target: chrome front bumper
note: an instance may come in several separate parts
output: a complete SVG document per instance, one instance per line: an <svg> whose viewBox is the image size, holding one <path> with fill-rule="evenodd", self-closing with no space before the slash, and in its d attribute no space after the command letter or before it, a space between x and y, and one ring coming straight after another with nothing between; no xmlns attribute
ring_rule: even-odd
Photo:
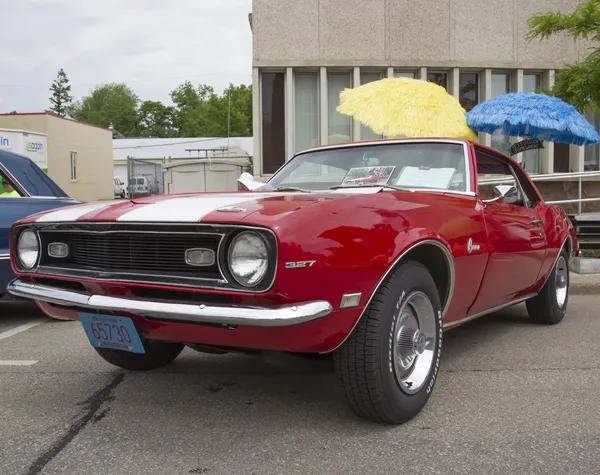
<svg viewBox="0 0 600 475"><path fill-rule="evenodd" d="M308 302L274 308L231 306L219 306L172 303L99 295L93 295L37 284L28 284L17 279L8 284L7 290L10 294L20 297L66 306L72 306L90 309L130 313L136 315L163 320L186 321L184 322L232 325L242 325L266 327L280 327L309 322L329 315L333 310L331 303L324 301L318 301Z"/></svg>

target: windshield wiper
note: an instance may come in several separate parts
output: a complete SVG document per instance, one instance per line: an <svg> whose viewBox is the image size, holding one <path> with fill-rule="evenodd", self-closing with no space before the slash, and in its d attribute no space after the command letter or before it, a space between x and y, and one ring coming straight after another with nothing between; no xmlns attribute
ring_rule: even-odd
<svg viewBox="0 0 600 475"><path fill-rule="evenodd" d="M312 190L309 190L297 187L280 186L280 187L275 188L273 191L295 191L307 193L312 193Z"/></svg>
<svg viewBox="0 0 600 475"><path fill-rule="evenodd" d="M338 185L330 187L331 190L341 189L348 188L359 188L376 187L387 188L392 189L398 191L402 191L413 192L410 188L401 187L393 185L385 184L366 184L364 185Z"/></svg>

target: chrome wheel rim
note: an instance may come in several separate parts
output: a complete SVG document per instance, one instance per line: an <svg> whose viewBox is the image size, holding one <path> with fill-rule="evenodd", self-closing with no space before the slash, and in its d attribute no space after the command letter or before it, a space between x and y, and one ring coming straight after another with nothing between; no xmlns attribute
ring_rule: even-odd
<svg viewBox="0 0 600 475"><path fill-rule="evenodd" d="M429 376L434 360L434 354L437 342L436 319L435 311L432 304L427 295L421 292L412 292L399 310L393 331L392 348L393 365L396 379L401 389L408 394L413 394L417 392L423 387Z"/></svg>
<svg viewBox="0 0 600 475"><path fill-rule="evenodd" d="M561 255L558 260L556 266L555 279L555 283L556 301L559 308L563 308L565 304L567 296L568 286L568 266L564 257Z"/></svg>

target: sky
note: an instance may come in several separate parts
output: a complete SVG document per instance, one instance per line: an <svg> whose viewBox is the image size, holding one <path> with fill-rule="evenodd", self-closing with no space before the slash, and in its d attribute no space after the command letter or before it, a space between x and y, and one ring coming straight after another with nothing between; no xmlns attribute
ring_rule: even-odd
<svg viewBox="0 0 600 475"><path fill-rule="evenodd" d="M0 0L0 107L0 112L38 112L49 108L50 86L60 68L64 68L71 85L71 94L77 98L88 94L92 86L112 82L126 82L144 100L157 100L170 104L169 92L188 79L193 83L210 84L219 94L229 84L252 84L252 34L247 17L252 8L252 0Z"/></svg>

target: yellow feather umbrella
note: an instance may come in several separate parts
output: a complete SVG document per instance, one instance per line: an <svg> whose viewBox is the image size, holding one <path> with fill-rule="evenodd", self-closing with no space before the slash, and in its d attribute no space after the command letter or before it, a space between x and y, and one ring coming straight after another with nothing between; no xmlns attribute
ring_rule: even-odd
<svg viewBox="0 0 600 475"><path fill-rule="evenodd" d="M356 88L343 90L340 94L340 104L337 108L338 112L351 117L374 131L387 137L449 137L476 140L477 134L466 124L466 112L459 102L442 87L429 81L401 77L397 78L387 78L362 85Z"/></svg>

